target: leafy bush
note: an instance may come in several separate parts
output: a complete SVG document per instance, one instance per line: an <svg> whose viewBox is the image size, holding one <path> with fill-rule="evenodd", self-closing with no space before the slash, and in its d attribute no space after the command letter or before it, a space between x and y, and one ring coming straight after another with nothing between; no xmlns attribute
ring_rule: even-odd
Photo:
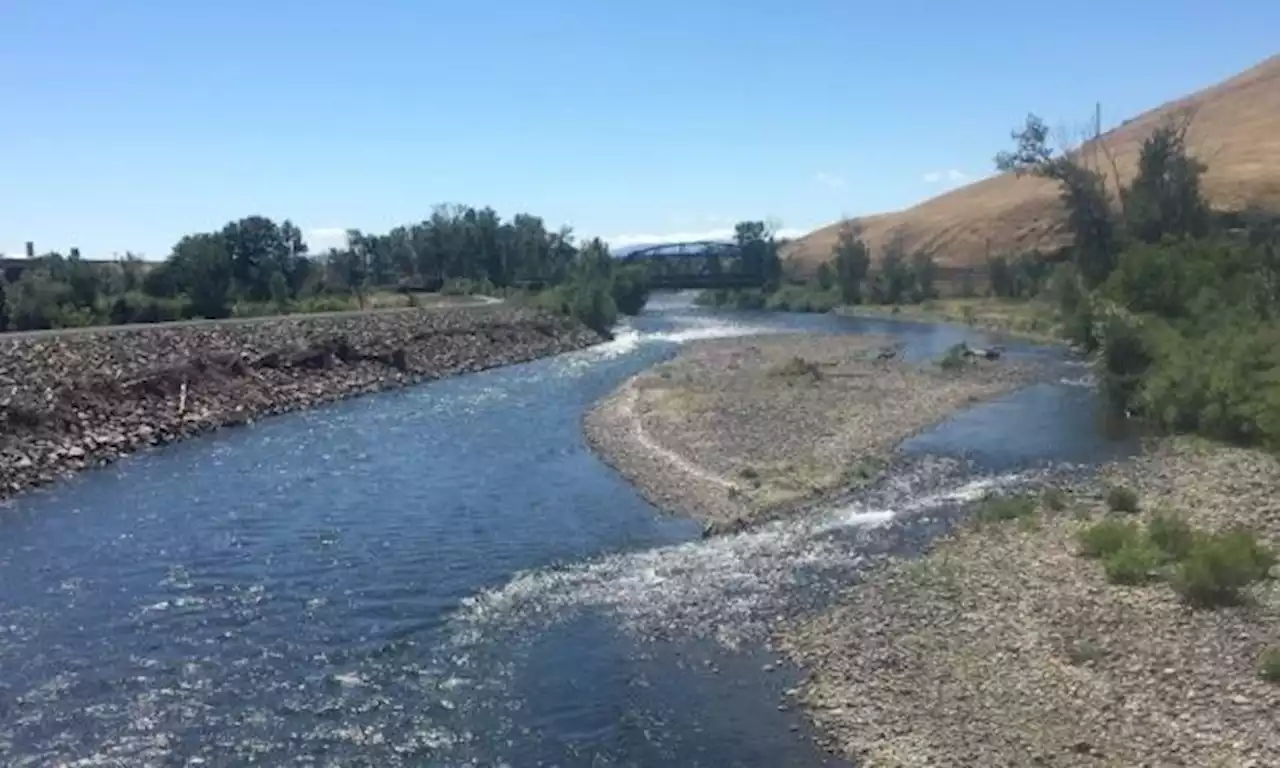
<svg viewBox="0 0 1280 768"><path fill-rule="evenodd" d="M1260 654L1258 662L1258 673L1259 677L1266 681L1274 683L1280 683L1280 646L1273 646L1266 649Z"/></svg>
<svg viewBox="0 0 1280 768"><path fill-rule="evenodd" d="M766 308L770 310L809 313L823 313L828 312L840 304L840 295L837 289L824 290L814 285L785 285L766 298Z"/></svg>
<svg viewBox="0 0 1280 768"><path fill-rule="evenodd" d="M1139 508L1139 501L1137 493L1133 490L1124 486L1113 486L1108 489L1106 496L1106 503L1112 511L1132 514L1137 512Z"/></svg>
<svg viewBox="0 0 1280 768"><path fill-rule="evenodd" d="M316 313L350 311L358 308L358 304L354 297L338 295L317 295L302 299L294 303L294 311L301 313Z"/></svg>
<svg viewBox="0 0 1280 768"><path fill-rule="evenodd" d="M65 283L55 280L48 270L40 267L28 267L18 281L6 287L5 298L9 322L15 330L40 330L61 327L62 305L70 302L70 288Z"/></svg>
<svg viewBox="0 0 1280 768"><path fill-rule="evenodd" d="M160 298L146 295L139 292L129 292L118 297L111 303L108 311L110 323L119 324L170 322L188 318L192 315L189 303L182 297L168 298Z"/></svg>
<svg viewBox="0 0 1280 768"><path fill-rule="evenodd" d="M615 270L612 279L611 294L618 311L628 315L638 315L643 309L648 299L650 291L649 275L647 270L640 266L625 266Z"/></svg>
<svg viewBox="0 0 1280 768"><path fill-rule="evenodd" d="M1009 496L1005 497L991 497L985 500L977 510L976 517L980 522L998 522L1028 518L1035 514L1036 508L1034 500L1028 496Z"/></svg>
<svg viewBox="0 0 1280 768"><path fill-rule="evenodd" d="M938 363L941 368L945 370L958 370L964 368L971 360L967 344L963 343L959 343L949 348Z"/></svg>
<svg viewBox="0 0 1280 768"><path fill-rule="evenodd" d="M1106 657L1106 651L1102 646L1088 639L1083 639L1071 643L1067 649L1067 656L1073 665L1081 665L1102 660Z"/></svg>
<svg viewBox="0 0 1280 768"><path fill-rule="evenodd" d="M1090 525L1079 532L1077 538L1082 555L1091 558L1105 558L1119 551L1129 543L1138 539L1140 534L1138 526L1134 522L1108 519Z"/></svg>
<svg viewBox="0 0 1280 768"><path fill-rule="evenodd" d="M1206 607L1237 604L1242 600L1241 591L1250 584L1266 577L1269 570L1275 562L1275 555L1258 541L1253 532L1238 530L1198 537L1190 552L1178 565L1173 580L1174 589L1188 602L1194 605Z"/></svg>
<svg viewBox="0 0 1280 768"><path fill-rule="evenodd" d="M1179 561L1185 559L1191 552L1195 543L1196 533L1183 517L1170 513L1158 513L1152 517L1147 527L1148 540L1170 561Z"/></svg>
<svg viewBox="0 0 1280 768"><path fill-rule="evenodd" d="M537 295L537 303L551 310L576 318L588 327L605 336L611 336L611 329L616 324L618 311L611 293L611 284L602 279L580 277Z"/></svg>
<svg viewBox="0 0 1280 768"><path fill-rule="evenodd" d="M1054 511L1061 511L1067 506L1067 497L1064 490L1056 486L1051 486L1044 489L1041 495L1043 505L1048 509Z"/></svg>
<svg viewBox="0 0 1280 768"><path fill-rule="evenodd" d="M1250 322L1246 316L1236 317L1223 315L1218 326L1194 334L1168 329L1156 337L1157 363L1146 377L1137 405L1160 426L1171 431L1192 431L1234 442L1280 448L1280 324Z"/></svg>
<svg viewBox="0 0 1280 768"><path fill-rule="evenodd" d="M1151 580L1162 561L1161 552L1149 542L1137 536L1133 536L1123 542L1119 549L1112 552L1104 558L1104 570L1109 581L1116 584L1140 584Z"/></svg>

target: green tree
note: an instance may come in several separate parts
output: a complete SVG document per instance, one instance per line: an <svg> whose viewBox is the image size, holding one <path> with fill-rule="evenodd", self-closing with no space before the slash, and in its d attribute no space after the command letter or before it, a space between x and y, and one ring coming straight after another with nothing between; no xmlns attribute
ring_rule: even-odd
<svg viewBox="0 0 1280 768"><path fill-rule="evenodd" d="M938 267L932 255L925 252L916 252L912 257L910 266L913 280L913 291L912 300L917 303L937 298L938 294L936 286Z"/></svg>
<svg viewBox="0 0 1280 768"><path fill-rule="evenodd" d="M87 263L76 253L62 263L64 271L61 277L69 287L69 300L76 307L90 310L94 309L104 286L104 276L98 266Z"/></svg>
<svg viewBox="0 0 1280 768"><path fill-rule="evenodd" d="M17 281L9 286L6 292L6 312L9 322L15 330L40 330L61 327L63 305L70 305L70 289L67 284L54 278L46 264L28 266Z"/></svg>
<svg viewBox="0 0 1280 768"><path fill-rule="evenodd" d="M907 256L905 236L901 233L896 233L885 245L878 275L873 290L874 298L878 303L889 304L898 304L913 297L916 280Z"/></svg>
<svg viewBox="0 0 1280 768"><path fill-rule="evenodd" d="M816 280L821 291L830 291L835 285L835 276L830 262L822 262L819 266L816 272Z"/></svg>
<svg viewBox="0 0 1280 768"><path fill-rule="evenodd" d="M1143 243L1157 243L1166 237L1203 237L1208 234L1211 216L1209 206L1202 193L1201 178L1206 166L1190 156L1186 144L1186 134L1191 119L1187 116L1182 119L1167 121L1156 128L1143 142L1139 156L1138 171L1124 197L1127 231L1129 236Z"/></svg>
<svg viewBox="0 0 1280 768"><path fill-rule="evenodd" d="M237 296L254 301L265 301L271 298L270 288L271 274L290 262L289 245L280 226L267 217L254 215L226 225L221 232L225 250L232 260L233 278L233 289Z"/></svg>
<svg viewBox="0 0 1280 768"><path fill-rule="evenodd" d="M290 302L291 294L288 282L282 272L277 271L272 273L271 280L271 290L272 300L278 310L282 312L287 311Z"/></svg>
<svg viewBox="0 0 1280 768"><path fill-rule="evenodd" d="M1120 249L1120 235L1103 174L1082 164L1079 159L1080 154L1058 154L1048 147L1049 128L1038 116L1029 115L1023 128L1011 134L1017 145L1014 151L998 153L995 165L999 171L1034 175L1058 182L1061 199L1067 212L1068 229L1073 235L1075 259L1081 275L1090 288L1100 285L1115 267Z"/></svg>
<svg viewBox="0 0 1280 768"><path fill-rule="evenodd" d="M145 265L141 258L132 252L126 252L123 257L118 258L116 263L119 279L119 285L112 293L130 293L143 289L146 273Z"/></svg>
<svg viewBox="0 0 1280 768"><path fill-rule="evenodd" d="M1014 271L1007 257L1003 255L996 255L988 258L987 263L988 280L990 285L992 294L998 297L1010 298L1016 296L1016 291Z"/></svg>
<svg viewBox="0 0 1280 768"><path fill-rule="evenodd" d="M781 282L782 271L778 245L771 229L762 221L741 221L735 227L734 241L739 249L742 268L747 274L758 275L763 279L765 292L775 291Z"/></svg>
<svg viewBox="0 0 1280 768"><path fill-rule="evenodd" d="M178 275L177 282L190 300L192 312L198 317L213 318L227 317L230 313L236 265L225 240L220 234L200 234L184 237L175 247L169 259Z"/></svg>
<svg viewBox="0 0 1280 768"><path fill-rule="evenodd" d="M648 271L645 267L638 265L628 265L614 270L613 285L611 293L618 311L630 315L638 315L646 304L650 293L650 284Z"/></svg>
<svg viewBox="0 0 1280 768"><path fill-rule="evenodd" d="M861 238L859 229L851 222L846 222L840 229L833 253L835 264L835 279L841 294L841 300L846 304L856 304L862 301L863 293L862 288L870 267L870 250Z"/></svg>

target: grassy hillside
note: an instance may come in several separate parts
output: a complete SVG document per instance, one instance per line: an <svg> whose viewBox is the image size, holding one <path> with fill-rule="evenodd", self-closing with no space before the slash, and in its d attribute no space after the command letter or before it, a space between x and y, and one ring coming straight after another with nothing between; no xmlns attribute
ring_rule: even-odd
<svg viewBox="0 0 1280 768"><path fill-rule="evenodd" d="M1193 153L1210 167L1204 178L1206 195L1216 209L1237 210L1251 204L1280 212L1280 54L1224 82L1145 113L1104 134L1103 140L1116 158L1121 176L1127 181L1134 170L1141 142L1158 123L1189 109L1195 113L1188 140ZM909 249L930 251L944 268L982 265L988 254L1062 245L1062 213L1054 183L1041 179L1002 174L965 186L903 211L857 219L875 256L892 237L902 237ZM839 221L791 243L783 255L803 270L810 270L829 257L840 227Z"/></svg>

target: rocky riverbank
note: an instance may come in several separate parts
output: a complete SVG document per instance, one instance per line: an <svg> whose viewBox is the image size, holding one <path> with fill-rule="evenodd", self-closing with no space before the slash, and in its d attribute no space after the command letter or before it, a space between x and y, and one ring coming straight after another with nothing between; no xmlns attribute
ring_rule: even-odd
<svg viewBox="0 0 1280 768"><path fill-rule="evenodd" d="M911 364L888 357L889 338L863 335L786 335L709 341L688 346L678 357L632 379L589 413L584 424L590 444L659 507L684 512L705 521L709 533L733 530L815 502L875 478L894 446L913 433L939 421L965 405L1003 393L1028 381L1034 373L1030 367L1009 361L972 361L946 371L933 363Z"/></svg>
<svg viewBox="0 0 1280 768"><path fill-rule="evenodd" d="M868 766L1272 766L1280 754L1280 684L1262 679L1258 661L1266 648L1280 645L1280 585L1274 580L1252 584L1241 604L1211 609L1190 607L1164 579L1137 584L1109 583L1099 561L1080 557L1079 530L1105 515L1138 522L1161 510L1184 513L1193 525L1208 532L1242 524L1280 546L1280 463L1271 455L1183 440L1156 443L1144 457L1107 468L1097 488L1083 489L1055 503L1043 498L1032 515L1013 522L964 525L921 559L890 562L841 596L833 610L783 632L782 645L810 675L798 696L835 751ZM1111 513L1101 488L1118 484L1137 491L1138 513Z"/></svg>
<svg viewBox="0 0 1280 768"><path fill-rule="evenodd" d="M406 386L416 382L534 359L588 346L602 339L575 321L531 308L495 307L409 310L322 317L295 316L252 321L30 336L0 336L0 499L88 466L107 463L136 450L265 416L304 408L358 394Z"/></svg>

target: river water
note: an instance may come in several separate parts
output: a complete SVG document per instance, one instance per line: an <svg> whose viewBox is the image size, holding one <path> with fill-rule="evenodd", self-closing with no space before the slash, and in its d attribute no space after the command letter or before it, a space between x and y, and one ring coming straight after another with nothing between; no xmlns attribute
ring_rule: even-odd
<svg viewBox="0 0 1280 768"><path fill-rule="evenodd" d="M1087 465L1129 449L1097 429L1087 371L1052 350L1011 344L1010 354L1040 358L1051 365L1045 382L959 415L904 446L911 468L858 498L740 535L703 541L694 522L660 514L586 448L580 429L584 410L627 378L695 339L766 332L892 332L915 360L935 355L962 339L986 344L983 335L952 327L833 317L703 312L679 296L659 297L612 342L572 354L336 404L152 451L0 507L0 765L369 765L796 766L840 764L823 755L784 694L797 674L767 650L768 629L778 618L817 604L877 555L942 529L964 502L1052 467Z"/></svg>

